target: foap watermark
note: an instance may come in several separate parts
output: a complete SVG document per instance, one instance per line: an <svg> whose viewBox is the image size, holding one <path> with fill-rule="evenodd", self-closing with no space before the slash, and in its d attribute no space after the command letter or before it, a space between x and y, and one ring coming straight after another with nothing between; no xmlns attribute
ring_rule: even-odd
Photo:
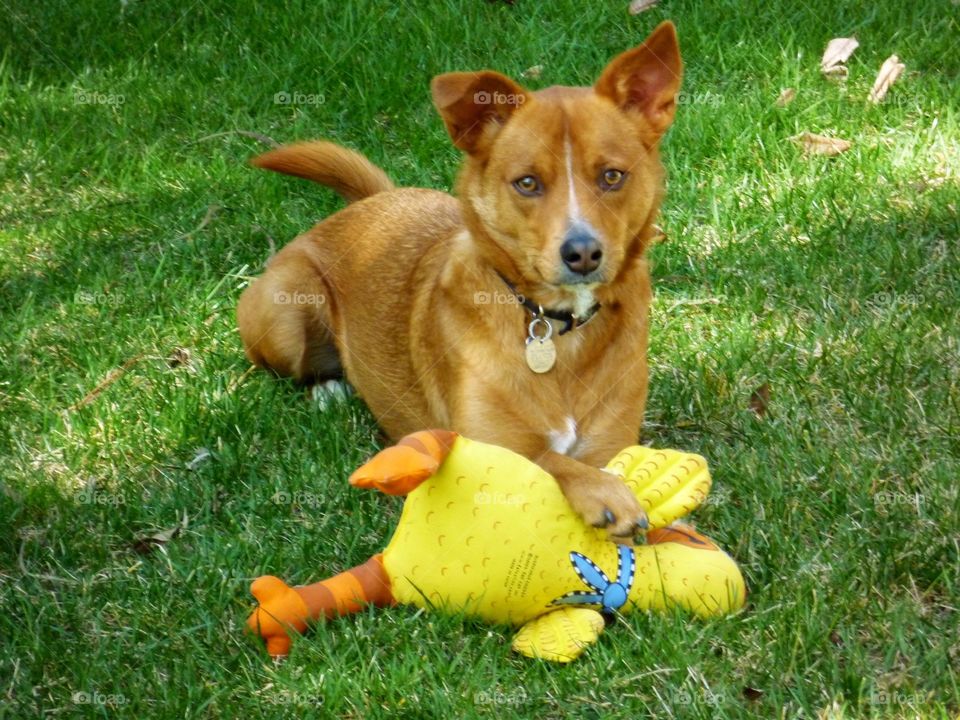
<svg viewBox="0 0 960 720"><path fill-rule="evenodd" d="M92 488L86 488L78 493L74 496L77 503L84 505L115 507L127 504L126 498L123 494L115 493L99 492Z"/></svg>
<svg viewBox="0 0 960 720"><path fill-rule="evenodd" d="M85 105L97 105L118 106L123 105L126 101L124 94L110 93L106 93L95 91L77 90L74 95L74 100L76 104Z"/></svg>
<svg viewBox="0 0 960 720"><path fill-rule="evenodd" d="M479 91L474 93L473 100L476 105L499 105L520 106L525 102L526 96L522 94L503 93L498 91L488 92L490 91Z"/></svg>
<svg viewBox="0 0 960 720"><path fill-rule="evenodd" d="M529 699L527 693L523 687L518 687L506 692L499 688L488 690L482 690L475 693L473 697L474 704L477 706L519 706L527 703Z"/></svg>
<svg viewBox="0 0 960 720"><path fill-rule="evenodd" d="M724 98L722 95L708 91L695 93L689 92L681 92L676 95L676 101L677 105L707 105L711 107L717 107L724 103Z"/></svg>
<svg viewBox="0 0 960 720"><path fill-rule="evenodd" d="M928 296L922 293L914 292L880 292L874 293L867 298L867 304L876 309L892 307L919 308L945 299L944 291L939 291Z"/></svg>
<svg viewBox="0 0 960 720"><path fill-rule="evenodd" d="M275 291L273 295L273 303L280 305L312 305L319 306L327 303L324 294L293 292Z"/></svg>
<svg viewBox="0 0 960 720"><path fill-rule="evenodd" d="M510 505L521 505L527 501L524 495L500 492L487 492L481 491L474 494L474 502L478 505L497 505L501 506Z"/></svg>
<svg viewBox="0 0 960 720"><path fill-rule="evenodd" d="M474 293L474 305L522 305L525 301L524 295L516 295L512 293L495 291L497 292L478 291Z"/></svg>
<svg viewBox="0 0 960 720"><path fill-rule="evenodd" d="M923 494L919 493L909 493L894 491L880 491L873 495L875 505L880 506L888 506L903 505L920 506L925 502L925 498Z"/></svg>
<svg viewBox="0 0 960 720"><path fill-rule="evenodd" d="M295 505L303 507L307 507L316 508L321 506L321 502L319 496L315 494L301 491L290 492L282 491L277 491L271 497L271 502L276 505Z"/></svg>
<svg viewBox="0 0 960 720"><path fill-rule="evenodd" d="M303 708L322 706L324 703L324 699L323 695L297 691L281 690L278 693L260 696L268 702L273 705Z"/></svg>
<svg viewBox="0 0 960 720"><path fill-rule="evenodd" d="M100 305L117 306L125 302L125 296L120 293L107 293L100 291L77 290L74 295L73 299L76 304L87 305Z"/></svg>
<svg viewBox="0 0 960 720"><path fill-rule="evenodd" d="M297 91L280 91L275 94L273 100L276 105L308 105L315 106L325 104L325 95L322 93L305 93Z"/></svg>
<svg viewBox="0 0 960 720"><path fill-rule="evenodd" d="M718 489L714 489L703 501L703 506L710 506L719 507L731 501L731 494L729 489L725 488Z"/></svg>
<svg viewBox="0 0 960 720"><path fill-rule="evenodd" d="M698 692L693 692L685 688L678 691L674 697L675 703L681 705L689 705L699 701L709 706L715 706L723 704L725 697L721 694L715 693L708 689Z"/></svg>
<svg viewBox="0 0 960 720"><path fill-rule="evenodd" d="M74 704L81 705L91 705L111 707L126 705L129 701L123 694L110 694L101 692L97 690L91 691L77 691L72 694L71 698Z"/></svg>
<svg viewBox="0 0 960 720"><path fill-rule="evenodd" d="M881 690L875 689L870 692L869 700L870 704L887 706L892 705L915 705L923 703L926 699L924 695L920 693L908 693L892 690Z"/></svg>

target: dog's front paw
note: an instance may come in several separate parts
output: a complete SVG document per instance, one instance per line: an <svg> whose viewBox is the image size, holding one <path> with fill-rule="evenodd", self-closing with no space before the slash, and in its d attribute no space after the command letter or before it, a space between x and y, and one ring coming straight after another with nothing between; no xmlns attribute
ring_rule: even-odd
<svg viewBox="0 0 960 720"><path fill-rule="evenodd" d="M629 542L636 536L645 532L649 526L647 517L638 500L620 477L611 473L601 471L567 489L567 497L571 504L586 522L597 528L606 528L611 539L617 542Z"/></svg>

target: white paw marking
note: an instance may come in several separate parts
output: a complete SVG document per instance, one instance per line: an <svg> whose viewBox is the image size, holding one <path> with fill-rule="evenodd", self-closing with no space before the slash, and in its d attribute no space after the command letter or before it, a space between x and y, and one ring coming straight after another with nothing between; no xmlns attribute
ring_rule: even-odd
<svg viewBox="0 0 960 720"><path fill-rule="evenodd" d="M327 408L331 403L344 401L352 392L352 388L346 381L333 379L314 385L311 390L311 396L313 400L321 410Z"/></svg>

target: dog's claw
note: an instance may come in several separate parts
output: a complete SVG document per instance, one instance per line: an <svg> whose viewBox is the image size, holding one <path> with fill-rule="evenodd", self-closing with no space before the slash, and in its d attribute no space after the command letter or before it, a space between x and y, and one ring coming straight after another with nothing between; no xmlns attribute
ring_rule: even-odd
<svg viewBox="0 0 960 720"><path fill-rule="evenodd" d="M604 522L604 526L613 524L616 522L616 518L612 511L608 509L605 509L603 514L605 523Z"/></svg>

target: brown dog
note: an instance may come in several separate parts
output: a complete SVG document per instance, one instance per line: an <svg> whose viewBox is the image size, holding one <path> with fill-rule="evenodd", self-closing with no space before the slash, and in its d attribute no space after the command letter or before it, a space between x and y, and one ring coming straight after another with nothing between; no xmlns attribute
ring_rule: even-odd
<svg viewBox="0 0 960 720"><path fill-rule="evenodd" d="M456 146L467 153L455 197L426 189L396 189L384 173L361 155L330 143L316 142L285 146L254 159L254 165L320 182L339 192L351 204L287 245L242 295L237 313L248 358L258 364L303 381L320 381L345 374L393 440L424 428L448 428L475 439L506 446L531 458L556 477L572 506L589 522L619 537L630 537L647 522L635 498L617 477L599 470L618 450L637 441L647 393L646 351L650 280L644 253L653 233L664 181L657 144L673 120L682 67L674 25L664 22L639 46L613 59L592 88L553 87L532 93L496 72L448 73L432 80L432 98Z"/></svg>

